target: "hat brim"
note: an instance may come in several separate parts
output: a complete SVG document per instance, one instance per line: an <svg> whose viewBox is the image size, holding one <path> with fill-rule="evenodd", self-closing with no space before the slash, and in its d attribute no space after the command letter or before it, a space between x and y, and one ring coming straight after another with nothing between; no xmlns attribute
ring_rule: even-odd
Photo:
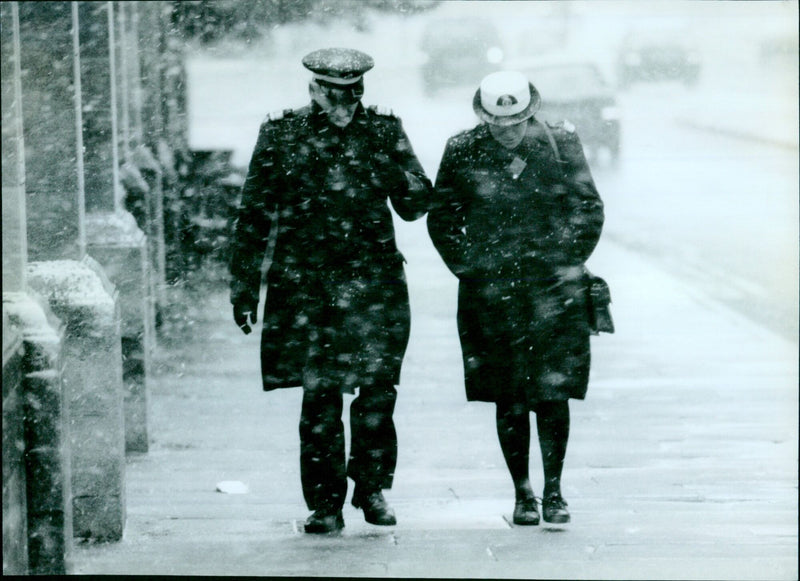
<svg viewBox="0 0 800 581"><path fill-rule="evenodd" d="M529 82L530 102L526 108L522 111L513 115L507 116L499 116L491 114L482 106L480 94L480 87L476 92L473 99L473 109L477 116L482 120L493 125L504 126L514 125L526 120L533 116L539 109L541 105L541 97L534 85Z"/></svg>

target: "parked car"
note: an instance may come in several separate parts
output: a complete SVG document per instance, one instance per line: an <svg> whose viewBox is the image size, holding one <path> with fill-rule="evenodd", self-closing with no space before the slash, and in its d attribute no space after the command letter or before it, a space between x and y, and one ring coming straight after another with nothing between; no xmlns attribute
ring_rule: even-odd
<svg viewBox="0 0 800 581"><path fill-rule="evenodd" d="M678 80L689 86L695 85L699 79L701 64L698 51L694 48L690 35L680 31L657 30L659 31L644 31L628 34L622 42L618 56L618 79L620 87L625 88L638 81L647 82L669 80Z"/></svg>
<svg viewBox="0 0 800 581"><path fill-rule="evenodd" d="M615 94L599 66L594 61L578 59L574 60L547 60L524 63L514 63L513 68L525 74L541 94L542 106L536 117L541 120L553 123L566 120L575 126L590 162L606 161L613 165L619 160L621 135L619 111Z"/></svg>
<svg viewBox="0 0 800 581"><path fill-rule="evenodd" d="M499 69L503 58L503 50L499 33L491 22L474 18L452 18L431 21L424 30L420 48L427 58L422 67L423 87L426 93L430 95L444 87L461 85L477 86L484 76Z"/></svg>

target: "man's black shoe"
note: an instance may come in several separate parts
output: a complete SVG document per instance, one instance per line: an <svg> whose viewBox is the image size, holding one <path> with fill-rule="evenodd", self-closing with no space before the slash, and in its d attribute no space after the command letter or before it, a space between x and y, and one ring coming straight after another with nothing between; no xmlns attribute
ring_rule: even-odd
<svg viewBox="0 0 800 581"><path fill-rule="evenodd" d="M570 522L570 515L567 509L567 503L562 497L560 493L551 493L542 500L543 517L546 522L557 524L564 524Z"/></svg>
<svg viewBox="0 0 800 581"><path fill-rule="evenodd" d="M354 507L363 509L366 522L376 525L387 526L391 526L396 524L396 518L393 510L388 504L380 491L378 491L364 495L357 493L353 495L352 504Z"/></svg>
<svg viewBox="0 0 800 581"><path fill-rule="evenodd" d="M540 518L537 502L535 498L529 498L525 499L521 499L516 501L513 514L513 523L519 525L525 525L534 526L539 524Z"/></svg>
<svg viewBox="0 0 800 581"><path fill-rule="evenodd" d="M335 511L328 509L319 509L312 514L306 521L304 527L304 533L322 534L337 532L344 528L345 525L341 510Z"/></svg>

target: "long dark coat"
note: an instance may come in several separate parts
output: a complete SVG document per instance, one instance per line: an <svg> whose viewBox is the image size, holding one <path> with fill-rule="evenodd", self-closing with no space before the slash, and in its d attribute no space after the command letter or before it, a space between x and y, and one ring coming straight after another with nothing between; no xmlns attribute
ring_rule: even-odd
<svg viewBox="0 0 800 581"><path fill-rule="evenodd" d="M242 192L242 199L235 230L231 266L231 302L258 305L262 265L271 232L276 237L268 271L261 346L263 390L303 385L318 380L337 382L349 394L365 382L398 382L402 360L407 345L410 322L408 295L403 266L404 260L396 246L391 212L387 200L403 220L415 220L427 212L433 189L413 151L398 118L359 105L352 122L343 129L332 125L316 103L301 109L284 113L262 124ZM404 171L411 173L416 187L410 187Z"/></svg>
<svg viewBox="0 0 800 581"><path fill-rule="evenodd" d="M527 403L532 410L538 401L586 397L590 361L589 331L583 280L567 283L555 275L557 267L582 266L597 244L604 220L603 205L596 189L579 140L570 124L559 124L550 128L559 154L560 163L542 125L532 117L526 138L511 152L493 139L485 123L451 138L447 143L436 180L436 202L428 217L428 228L432 241L450 270L459 278L458 321L468 400L495 401L505 399Z"/></svg>

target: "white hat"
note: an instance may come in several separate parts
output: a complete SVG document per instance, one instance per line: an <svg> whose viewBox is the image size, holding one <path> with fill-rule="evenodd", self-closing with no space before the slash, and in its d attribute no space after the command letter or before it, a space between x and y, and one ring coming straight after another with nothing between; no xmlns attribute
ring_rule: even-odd
<svg viewBox="0 0 800 581"><path fill-rule="evenodd" d="M473 108L478 117L489 123L497 125L512 125L530 118L539 109L541 102L539 93L523 74L515 71L501 71L490 74L483 79L473 99Z"/></svg>

